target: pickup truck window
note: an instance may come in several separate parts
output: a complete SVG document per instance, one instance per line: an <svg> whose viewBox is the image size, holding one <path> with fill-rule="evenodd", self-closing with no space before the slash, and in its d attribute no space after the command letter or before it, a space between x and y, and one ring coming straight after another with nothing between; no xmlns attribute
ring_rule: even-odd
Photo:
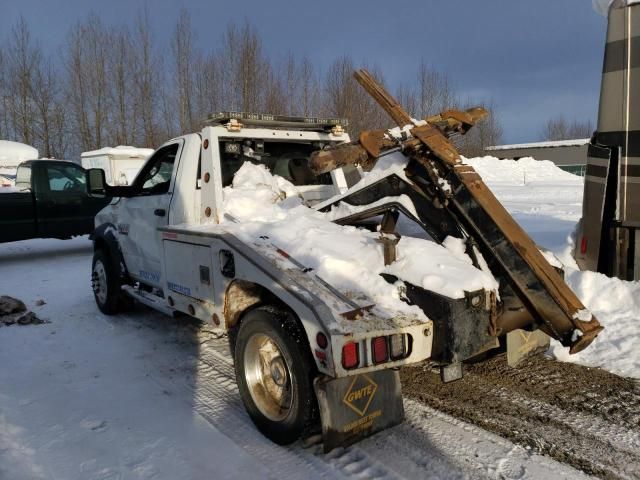
<svg viewBox="0 0 640 480"><path fill-rule="evenodd" d="M133 187L139 189L140 195L156 195L168 193L179 144L175 143L167 146L158 150L143 168L141 172L138 176Z"/></svg>
<svg viewBox="0 0 640 480"><path fill-rule="evenodd" d="M52 165L47 168L47 173L48 183L50 191L55 192L67 191L68 192L83 192L86 190L85 185L85 171L77 166L72 164L67 165Z"/></svg>

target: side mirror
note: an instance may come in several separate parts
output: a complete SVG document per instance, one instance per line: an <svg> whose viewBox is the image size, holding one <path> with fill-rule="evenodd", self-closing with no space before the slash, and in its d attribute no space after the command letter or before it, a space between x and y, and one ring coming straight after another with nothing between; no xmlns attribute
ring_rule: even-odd
<svg viewBox="0 0 640 480"><path fill-rule="evenodd" d="M87 170L86 175L87 192L90 196L101 197L106 196L106 179L104 170L95 168Z"/></svg>

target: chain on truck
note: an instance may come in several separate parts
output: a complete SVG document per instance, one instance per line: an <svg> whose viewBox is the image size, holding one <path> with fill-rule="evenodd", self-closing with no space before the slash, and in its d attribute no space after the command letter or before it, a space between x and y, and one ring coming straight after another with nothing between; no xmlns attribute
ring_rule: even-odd
<svg viewBox="0 0 640 480"><path fill-rule="evenodd" d="M130 187L106 186L102 170L89 170L87 183L92 194L115 197L96 217L92 283L97 306L106 314L118 313L133 299L170 315L183 313L209 323L228 335L241 399L257 428L276 443L287 444L321 429L326 452L401 422L404 416L398 367L428 360L440 368L444 382L462 377L462 362L506 347L510 362L516 363L522 356L545 347L551 335L576 352L587 346L601 329L538 250L495 199L470 167L462 166L449 136L466 132L483 114L480 108L464 112L447 112L417 123L406 137L395 139L383 132L364 132L355 143L344 133L344 120L288 117L228 112L211 116L202 131L168 141L151 156ZM489 268L501 286L495 291L465 292L464 298L451 299L407 283L406 301L420 307L427 316L400 315L380 316L369 301L351 298L266 238L249 244L224 229L223 188L230 185L234 174L245 161L259 162L297 186L309 206L323 212L340 202L358 206L358 213L335 219L336 223L380 230L387 263L395 256L396 227L400 215L417 224L437 243L450 236L463 239L476 268ZM399 151L409 157L405 176L391 173L370 185L358 181L362 172L388 153ZM401 127L414 122L388 94L363 71L356 77ZM416 209L389 200L407 194ZM385 275L391 284L398 279Z"/></svg>

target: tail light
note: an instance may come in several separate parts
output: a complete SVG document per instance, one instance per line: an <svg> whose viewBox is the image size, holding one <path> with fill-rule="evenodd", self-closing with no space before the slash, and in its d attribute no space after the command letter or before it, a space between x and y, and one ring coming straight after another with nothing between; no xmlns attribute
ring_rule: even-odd
<svg viewBox="0 0 640 480"><path fill-rule="evenodd" d="M323 332L318 332L316 338L317 345L321 348L324 349L328 346L328 340L326 336Z"/></svg>
<svg viewBox="0 0 640 480"><path fill-rule="evenodd" d="M583 236L581 240L581 244L580 249L581 254L586 254L587 248L587 237L585 236Z"/></svg>
<svg viewBox="0 0 640 480"><path fill-rule="evenodd" d="M358 343L351 342L344 345L342 351L342 366L346 369L351 369L356 368L359 364L359 356Z"/></svg>
<svg viewBox="0 0 640 480"><path fill-rule="evenodd" d="M407 344L406 339L404 334L394 334L389 337L390 341L391 359L396 360L401 359L405 357L407 352Z"/></svg>
<svg viewBox="0 0 640 480"><path fill-rule="evenodd" d="M387 338L383 336L373 338L371 342L372 346L372 354L374 363L378 364L386 362L388 359L388 353Z"/></svg>

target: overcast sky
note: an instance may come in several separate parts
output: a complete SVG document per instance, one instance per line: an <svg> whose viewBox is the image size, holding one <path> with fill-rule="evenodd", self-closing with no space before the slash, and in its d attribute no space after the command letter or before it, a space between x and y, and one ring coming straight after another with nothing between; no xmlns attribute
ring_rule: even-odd
<svg viewBox="0 0 640 480"><path fill-rule="evenodd" d="M54 54L64 41L70 27L93 10L110 26L121 22L131 24L139 9L147 5L156 38L161 44L168 44L178 11L184 6L190 11L199 46L205 49L219 40L221 32L229 22L248 19L261 33L267 52L276 59L288 52L309 56L319 68L324 68L339 55L349 54L354 60L378 64L392 88L405 77L415 77L416 65L422 57L435 68L448 73L461 95L495 101L505 133L504 141L508 143L538 140L544 123L548 118L562 113L570 120L596 119L606 20L593 11L590 0L459 0L365 1L243 0L227 1L201 0L180 1L170 0L0 0L0 41L4 41L12 26L21 14L25 17L35 38Z"/></svg>

